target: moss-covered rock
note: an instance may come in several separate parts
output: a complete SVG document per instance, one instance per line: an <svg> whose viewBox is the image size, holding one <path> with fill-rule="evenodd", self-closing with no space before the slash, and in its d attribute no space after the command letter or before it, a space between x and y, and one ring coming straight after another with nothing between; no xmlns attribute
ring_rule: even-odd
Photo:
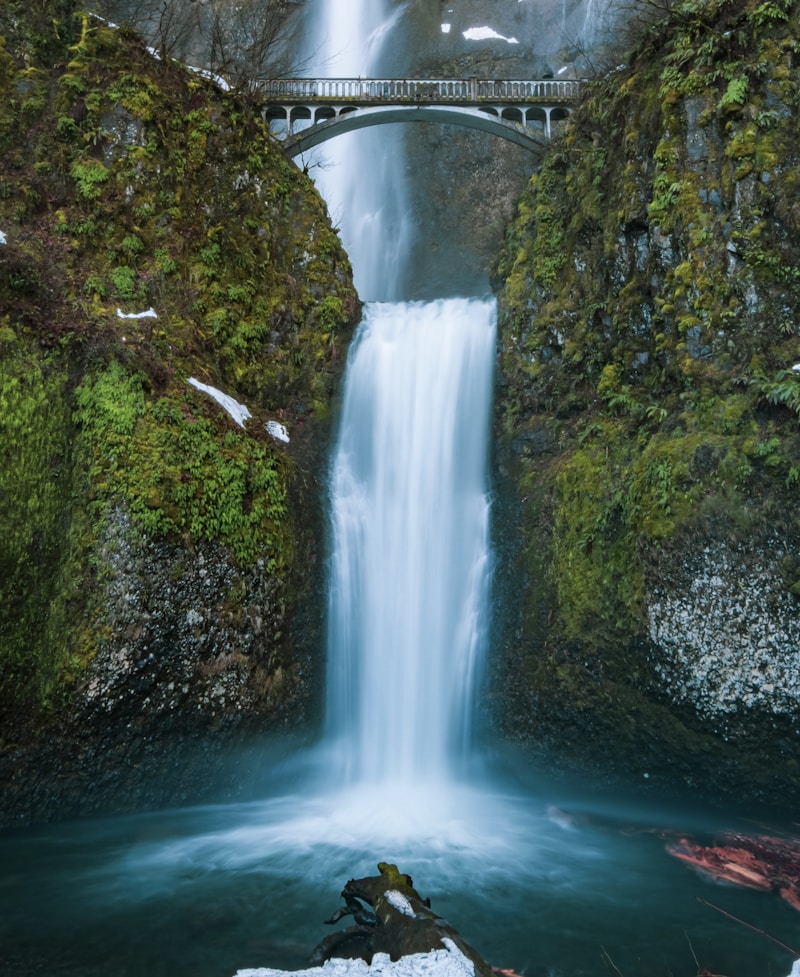
<svg viewBox="0 0 800 977"><path fill-rule="evenodd" d="M620 68L595 83L525 191L496 269L501 311L500 459L521 486L523 533L518 559L528 572L529 598L505 647L527 678L507 726L527 738L541 737L576 760L599 757L585 726L608 733L603 752L628 773L658 766L679 779L735 789L757 782L766 797L796 797L799 699L793 677L800 661L794 567L800 543L796 506L800 464L800 376L791 368L800 358L800 253L797 242L799 4L686 0L646 31ZM687 606L706 609L701 628L687 618Z"/></svg>
<svg viewBox="0 0 800 977"><path fill-rule="evenodd" d="M53 810L67 793L78 810L88 751L61 767L63 783L44 786L33 772L38 748L58 723L66 756L91 715L107 715L106 742L124 742L130 766L107 781L106 799L135 768L158 734L287 724L304 717L313 686L308 657L317 642L322 614L306 612L320 588L318 473L323 470L330 400L344 363L344 350L359 310L348 260L312 183L274 147L256 104L176 65L153 58L136 35L111 28L64 2L8 3L0 12L0 447L0 521L4 543L0 557L0 778L14 778L16 811ZM223 392L248 409L250 416L242 427L207 394L187 384L192 377ZM269 420L288 430L289 443L268 433ZM123 805L147 799L132 782ZM305 620L301 634L294 628L301 603Z"/></svg>

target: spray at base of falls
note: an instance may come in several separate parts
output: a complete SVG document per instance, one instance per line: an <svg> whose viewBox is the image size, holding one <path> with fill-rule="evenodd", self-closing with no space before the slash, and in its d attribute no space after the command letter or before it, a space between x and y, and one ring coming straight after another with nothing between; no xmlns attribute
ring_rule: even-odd
<svg viewBox="0 0 800 977"><path fill-rule="evenodd" d="M490 570L486 458L495 343L494 302L451 298L431 303L374 304L369 306L350 353L341 428L331 475L332 555L328 648L327 741L336 743L338 781L380 784L446 781L468 756L476 684L485 650Z"/></svg>

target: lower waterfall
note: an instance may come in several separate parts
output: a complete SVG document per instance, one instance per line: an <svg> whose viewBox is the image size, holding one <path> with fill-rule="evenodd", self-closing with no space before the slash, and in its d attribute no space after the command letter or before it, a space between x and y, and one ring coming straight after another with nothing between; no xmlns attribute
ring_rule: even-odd
<svg viewBox="0 0 800 977"><path fill-rule="evenodd" d="M490 569L486 453L494 355L494 302L453 298L431 303L370 304L351 351L341 426L331 477L332 545L328 646L327 739L336 746L336 774L345 781L361 781L376 788L397 780L408 785L448 779L467 755L477 678L484 655Z"/></svg>

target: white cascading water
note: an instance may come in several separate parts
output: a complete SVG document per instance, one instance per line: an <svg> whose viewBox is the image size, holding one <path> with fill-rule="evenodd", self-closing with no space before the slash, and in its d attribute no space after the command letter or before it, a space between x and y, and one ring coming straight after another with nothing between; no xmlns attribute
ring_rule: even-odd
<svg viewBox="0 0 800 977"><path fill-rule="evenodd" d="M334 221L341 224L343 241L352 259L356 287L363 301L403 299L403 274L410 241L402 134L395 124L339 136L323 147L311 168L316 183L327 202ZM402 14L404 6L381 0L319 0L309 8L306 35L307 72L315 76L338 77L366 77L379 75L382 58L393 28Z"/></svg>
<svg viewBox="0 0 800 977"><path fill-rule="evenodd" d="M583 25L581 29L580 40L585 49L590 49L598 42L602 16L599 0L587 0L586 5Z"/></svg>
<svg viewBox="0 0 800 977"><path fill-rule="evenodd" d="M409 245L401 125L352 133L327 145L328 164L313 172L351 255L358 292L370 302L349 356L340 434L331 474L332 552L330 582L326 741L335 758L330 767L337 782L371 786L387 794L392 784L405 796L413 785L448 782L468 753L476 683L484 651L490 569L486 453L495 336L493 302L461 299L422 303L398 303ZM312 33L315 59L329 76L379 76L386 43L404 8L381 0L325 0Z"/></svg>
<svg viewBox="0 0 800 977"><path fill-rule="evenodd" d="M490 302L453 299L427 303L369 305L350 357L340 436L333 465L331 492L333 532L329 631L328 738L337 742L345 779L375 784L399 781L406 784L446 780L468 747L477 668L483 657L489 571L489 505L486 490L486 447L494 345L494 309Z"/></svg>

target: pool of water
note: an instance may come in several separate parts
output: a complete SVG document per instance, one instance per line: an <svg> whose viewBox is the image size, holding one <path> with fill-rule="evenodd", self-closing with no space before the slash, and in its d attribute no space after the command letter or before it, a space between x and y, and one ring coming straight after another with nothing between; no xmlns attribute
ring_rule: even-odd
<svg viewBox="0 0 800 977"><path fill-rule="evenodd" d="M793 957L756 929L792 946L800 945L800 916L776 895L714 883L667 854L667 842L687 833L701 841L724 829L759 831L765 826L687 809L555 794L551 789L480 777L467 784L384 784L381 790L315 788L311 774L297 790L296 760L274 774L274 794L245 804L209 806L11 831L0 835L0 973L7 977L230 977L240 968L260 966L301 969L314 946L330 931L324 922L341 903L340 890L349 878L375 873L378 860L392 861L412 875L418 891L496 967L510 968L526 977L576 977L612 973L627 977L696 975L706 970L727 977L786 977ZM749 924L750 929L697 901L703 899Z"/></svg>

